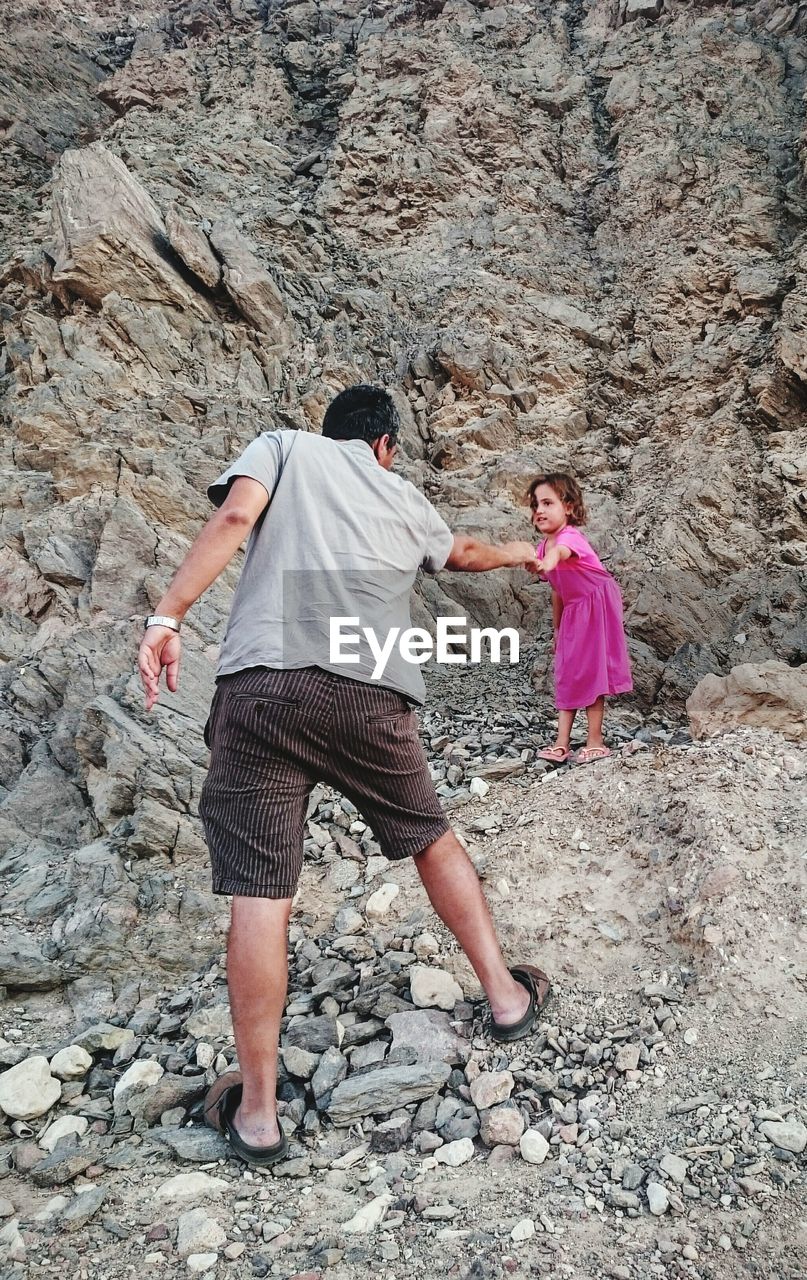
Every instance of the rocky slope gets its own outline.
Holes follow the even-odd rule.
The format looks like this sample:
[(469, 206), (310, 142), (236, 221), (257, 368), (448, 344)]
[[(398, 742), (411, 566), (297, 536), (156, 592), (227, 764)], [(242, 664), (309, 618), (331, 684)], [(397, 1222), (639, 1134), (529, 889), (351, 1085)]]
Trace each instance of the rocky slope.
[[(404, 421), (404, 468), (459, 529), (512, 537), (527, 532), (524, 483), (538, 467), (573, 467), (590, 497), (593, 536), (624, 584), (639, 700), (617, 726), (616, 741), (666, 743), (668, 754), (624, 756), (612, 795), (579, 778), (562, 813), (577, 836), (541, 877), (554, 893), (501, 904), (517, 944), (544, 928), (555, 968), (594, 956), (621, 996), (595, 1023), (571, 987), (558, 1022), (573, 1054), (574, 1027), (637, 1026), (649, 1017), (640, 993), (666, 961), (695, 972), (721, 1008), (718, 1047), (750, 1045), (761, 1005), (770, 1021), (796, 1007), (796, 907), (799, 768), (791, 748), (752, 738), (703, 758), (703, 776), (690, 793), (691, 764), (672, 718), (701, 674), (777, 657), (793, 665), (805, 660), (807, 247), (804, 237), (805, 5), (619, 0), (511, 4), (194, 0), (149, 5), (0, 3), (0, 281), (3, 510), (0, 516), (0, 865), (5, 890), (0, 972), (7, 1065), (107, 1019), (139, 1028), (138, 1058), (195, 1079), (227, 1056), (225, 1034), (199, 1057), (171, 993), (218, 991), (226, 904), (211, 900), (196, 807), (206, 760), (201, 734), (234, 568), (192, 613), (180, 694), (146, 718), (133, 668), (139, 618), (157, 599), (206, 512), (204, 485), (267, 424), (316, 429), (331, 392), (361, 378), (392, 387)], [(532, 751), (547, 726), (547, 607), (541, 588), (515, 574), (424, 581), (417, 609), (518, 625), (534, 645), (517, 676), (486, 686), (484, 673), (443, 695), (444, 720), (425, 722), (440, 788), (474, 841), (502, 843), (529, 882), (539, 850), (510, 844), (494, 795), (468, 800), (472, 778), (537, 783)], [(307, 850), (320, 871), (305, 910), (326, 927), (351, 891), (360, 907), (377, 883), (372, 839), (320, 796)], [(771, 1075), (758, 1087), (746, 1067), (725, 1128), (791, 1122), (793, 1038), (773, 1035)], [(99, 1046), (89, 1084), (61, 1095), (98, 1128), (105, 1169), (132, 1115), (113, 1132), (107, 1113), (123, 1063)], [(591, 841), (577, 813), (596, 805), (610, 840), (593, 915), (576, 881)], [(667, 1185), (649, 1106), (642, 1181)], [(608, 1248), (655, 1248), (641, 1190), (637, 1234), (613, 1235)], [(146, 1210), (126, 1199), (143, 1166), (114, 1186), (130, 1231)], [(580, 1217), (609, 1201), (615, 1176), (592, 1179)], [(379, 965), (413, 941), (419, 930), (371, 943)], [(552, 790), (539, 807), (513, 792), (532, 822), (553, 822)], [(751, 1027), (719, 1004), (722, 986), (750, 1009)], [(756, 1136), (742, 1154), (744, 1174), (771, 1154)], [(787, 1190), (790, 1160), (774, 1153), (772, 1188)], [(13, 1194), (23, 1232), (42, 1206)], [(734, 1275), (721, 1245), (702, 1274)], [(613, 962), (615, 947), (646, 975), (639, 983)], [(297, 1265), (315, 1264), (288, 1222)], [(514, 1090), (526, 1124), (546, 1118)], [(743, 1196), (709, 1165), (718, 1195)], [(140, 1024), (158, 1014), (159, 1053)], [(719, 1142), (709, 1112), (700, 1146)], [(650, 708), (659, 738), (636, 726)], [(775, 1199), (785, 1235), (791, 1201)], [(778, 1246), (769, 1237), (760, 1247), (763, 1268)], [(395, 998), (408, 998), (400, 957)], [(525, 1182), (518, 1216), (533, 1218)], [(537, 704), (526, 676), (536, 656)], [(667, 1146), (694, 1135), (663, 1131)]]

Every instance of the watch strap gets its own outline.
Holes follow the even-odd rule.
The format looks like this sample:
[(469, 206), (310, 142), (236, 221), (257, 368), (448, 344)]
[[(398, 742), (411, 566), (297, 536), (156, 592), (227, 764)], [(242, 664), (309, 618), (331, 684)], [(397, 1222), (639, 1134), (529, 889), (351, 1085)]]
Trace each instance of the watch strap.
[(165, 615), (149, 615), (145, 621), (145, 628), (147, 629), (152, 626), (160, 626), (165, 627), (179, 633), (180, 629), (180, 623), (176, 618)]

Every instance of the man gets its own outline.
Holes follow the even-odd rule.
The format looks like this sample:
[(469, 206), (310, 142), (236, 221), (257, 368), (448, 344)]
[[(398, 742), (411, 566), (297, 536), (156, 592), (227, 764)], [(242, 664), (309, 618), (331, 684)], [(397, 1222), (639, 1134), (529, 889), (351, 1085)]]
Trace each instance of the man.
[(287, 926), (302, 861), (303, 836), (309, 791), (321, 779), (336, 787), (356, 804), (389, 859), (412, 856), (433, 906), (463, 948), (488, 997), (493, 1037), (511, 1041), (530, 1031), (550, 989), (545, 974), (529, 965), (507, 970), (474, 867), (444, 817), (430, 776), (410, 703), (425, 699), (420, 667), (393, 659), (376, 681), (365, 653), (350, 665), (334, 661), (327, 640), (330, 618), (358, 617), (382, 630), (397, 618), (407, 623), (409, 592), (417, 570), (479, 571), (534, 564), (534, 549), (527, 541), (492, 546), (452, 532), (417, 488), (391, 473), (399, 421), (388, 393), (362, 384), (338, 394), (326, 412), (321, 436), (295, 431), (265, 432), (207, 491), (218, 510), (207, 522), (147, 624), (138, 659), (148, 710), (156, 703), (163, 668), (169, 690), (177, 689), (180, 656), (179, 621), (250, 536), (220, 656), (216, 690), (206, 730), (212, 761), (199, 804), (212, 859), (214, 892), (233, 895), (228, 952), (228, 984), (241, 1079), (223, 1078), (213, 1086), (206, 1105), (241, 1159), (264, 1166), (284, 1156), (287, 1142), (278, 1125), (275, 1100), (279, 1033), (287, 986)]

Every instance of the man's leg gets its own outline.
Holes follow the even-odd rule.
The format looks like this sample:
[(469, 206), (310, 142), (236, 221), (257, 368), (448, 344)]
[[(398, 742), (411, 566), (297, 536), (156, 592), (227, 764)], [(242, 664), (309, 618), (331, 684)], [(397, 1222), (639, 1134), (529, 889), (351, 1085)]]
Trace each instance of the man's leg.
[(530, 997), (525, 988), (512, 977), (503, 958), (488, 907), (475, 868), (453, 831), (449, 831), (414, 857), (414, 861), (435, 911), (461, 945), (484, 989), (495, 1021), (504, 1025), (517, 1022), (526, 1013)]
[(245, 1142), (253, 1146), (271, 1146), (279, 1140), (276, 1097), (279, 1036), (287, 989), (287, 932), (292, 900), (234, 896), (228, 947), (228, 984), (238, 1062), (243, 1076), (243, 1097), (234, 1119), (236, 1129)]

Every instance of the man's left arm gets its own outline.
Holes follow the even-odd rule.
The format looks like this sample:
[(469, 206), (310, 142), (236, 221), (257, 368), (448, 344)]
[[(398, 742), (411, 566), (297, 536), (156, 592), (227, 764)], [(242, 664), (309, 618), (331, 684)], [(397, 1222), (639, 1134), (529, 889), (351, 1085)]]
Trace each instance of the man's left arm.
[[(227, 566), (267, 506), (269, 497), (266, 487), (259, 481), (241, 475), (232, 481), (227, 497), (221, 506), (204, 525), (153, 613), (181, 621), (189, 609)], [(145, 693), (146, 709), (150, 710), (158, 698), (161, 672), (165, 668), (167, 688), (172, 692), (177, 690), (181, 652), (180, 636), (173, 629), (160, 625), (149, 627), (144, 634), (138, 657), (138, 666)]]

